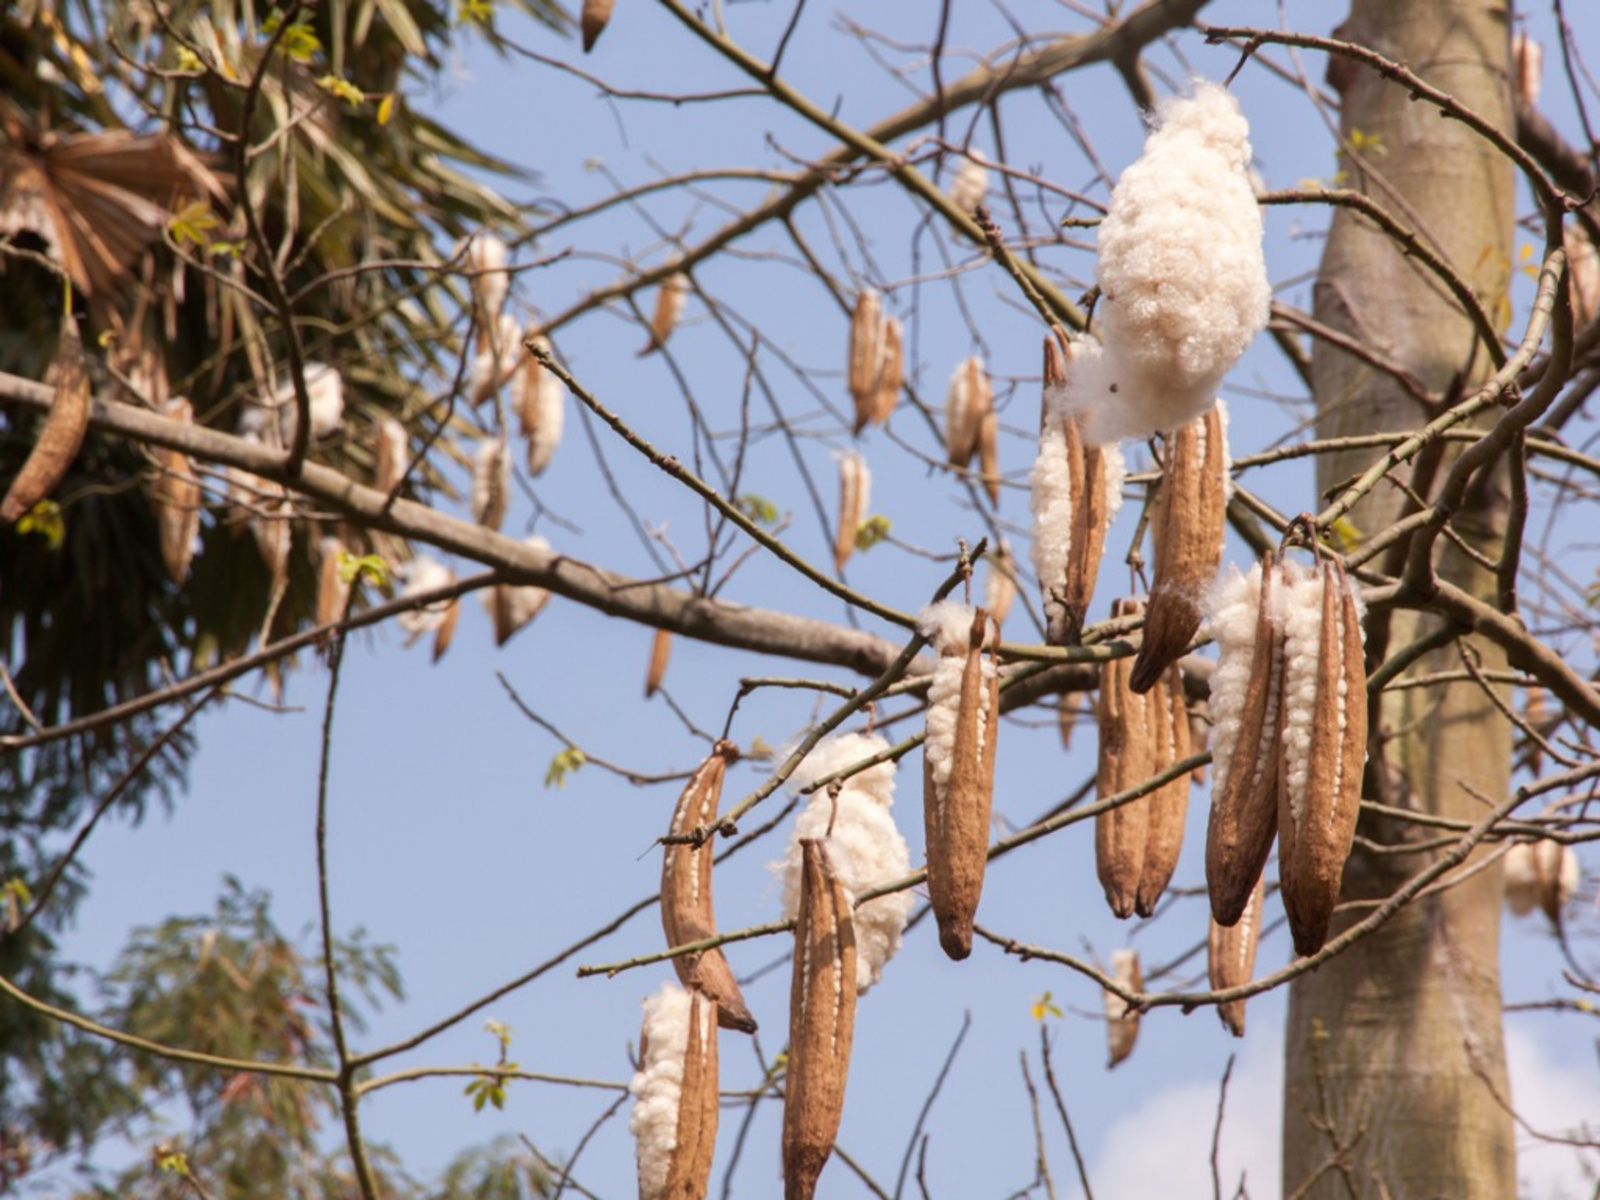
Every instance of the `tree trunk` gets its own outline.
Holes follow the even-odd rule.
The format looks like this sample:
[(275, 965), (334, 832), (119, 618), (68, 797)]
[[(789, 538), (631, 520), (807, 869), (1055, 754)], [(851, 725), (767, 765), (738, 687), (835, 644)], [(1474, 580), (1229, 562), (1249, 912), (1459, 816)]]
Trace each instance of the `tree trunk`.
[[(1414, 904), (1378, 933), (1292, 986), (1287, 1034), (1283, 1156), (1283, 1193), (1315, 1197), (1506, 1197), (1516, 1195), (1515, 1161), (1501, 1025), (1498, 948), (1501, 883), (1498, 868)], [(1369, 194), (1443, 256), (1502, 320), (1510, 270), (1514, 196), (1511, 166), (1484, 140), (1362, 65), (1334, 59), (1328, 77), (1341, 96), (1344, 184)], [(1315, 293), (1316, 317), (1404, 367), (1440, 395), (1485, 376), (1487, 360), (1467, 318), (1433, 277), (1365, 219), (1339, 208), (1333, 222)], [(1415, 810), (1473, 819), (1508, 793), (1511, 729), (1476, 685), (1464, 684), (1392, 692), (1372, 715), (1373, 743), (1363, 795)], [(1408, 66), (1503, 129), (1509, 129), (1507, 12), (1502, 4), (1411, 0), (1356, 0), (1340, 35)], [(1429, 419), (1422, 407), (1389, 377), (1343, 351), (1318, 344), (1312, 362), (1321, 436), (1411, 428)], [(1503, 470), (1473, 489), (1453, 527), (1494, 559), (1505, 524), (1506, 490)], [(1425, 854), (1371, 856), (1358, 849), (1344, 875), (1345, 901), (1381, 899), (1426, 862)], [(1377, 614), (1369, 619), (1368, 651), (1402, 648), (1437, 623), (1407, 614)], [(1399, 487), (1384, 485), (1350, 515), (1358, 535), (1387, 528), (1411, 503)], [(1494, 596), (1494, 578), (1440, 539), (1439, 575), (1482, 596)], [(1371, 463), (1373, 450), (1320, 459), (1317, 486), (1331, 489)], [(1363, 817), (1361, 833), (1385, 843), (1419, 838), (1415, 827)], [(1461, 652), (1453, 644), (1417, 662), (1410, 673), (1461, 669)], [(1418, 462), (1410, 482), (1424, 494), (1444, 474), (1445, 464)], [(1470, 643), (1485, 670), (1503, 667), (1503, 655), (1476, 639)], [(1336, 918), (1335, 932), (1371, 910), (1362, 907)]]

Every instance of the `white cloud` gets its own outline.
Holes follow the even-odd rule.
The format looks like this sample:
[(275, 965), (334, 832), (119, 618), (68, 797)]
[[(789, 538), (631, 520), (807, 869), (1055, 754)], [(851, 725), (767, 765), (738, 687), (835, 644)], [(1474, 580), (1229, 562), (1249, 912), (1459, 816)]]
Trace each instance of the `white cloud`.
[[(1089, 1161), (1090, 1181), (1098, 1195), (1113, 1197), (1159, 1195), (1168, 1200), (1210, 1200), (1213, 1194), (1209, 1160), (1218, 1093), (1218, 1080), (1180, 1084), (1153, 1093), (1142, 1105), (1113, 1125)], [(1230, 1082), (1219, 1156), (1223, 1195), (1233, 1195), (1244, 1172), (1252, 1195), (1275, 1195), (1279, 1185), (1283, 1027), (1263, 1022), (1249, 1032)], [(1561, 1048), (1522, 1028), (1506, 1031), (1513, 1100), (1520, 1118), (1540, 1133), (1600, 1139), (1600, 1067), (1587, 1053), (1571, 1056), (1572, 1039)], [(1600, 1173), (1600, 1152), (1544, 1142), (1519, 1127), (1517, 1135), (1519, 1194), (1525, 1200), (1576, 1200), (1592, 1196)]]
[[(1089, 1166), (1091, 1183), (1097, 1194), (1112, 1197), (1161, 1196), (1166, 1200), (1212, 1200), (1210, 1157), (1220, 1078), (1215, 1079), (1180, 1085), (1154, 1093), (1142, 1106), (1113, 1126)], [(1278, 1191), (1283, 1032), (1280, 1024), (1264, 1022), (1251, 1026), (1230, 1079), (1219, 1151), (1219, 1170), (1225, 1195), (1233, 1195), (1243, 1172), (1252, 1195), (1272, 1195)]]

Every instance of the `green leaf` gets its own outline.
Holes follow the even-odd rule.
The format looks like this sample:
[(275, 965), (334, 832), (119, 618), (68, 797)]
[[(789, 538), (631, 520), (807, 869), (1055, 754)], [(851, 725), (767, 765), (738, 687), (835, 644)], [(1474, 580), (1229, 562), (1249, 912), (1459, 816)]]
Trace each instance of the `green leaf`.
[(180, 247), (189, 244), (208, 249), (212, 242), (211, 232), (221, 224), (219, 218), (204, 200), (198, 200), (190, 203), (173, 215), (168, 225), (168, 231), (172, 238)]
[(581, 768), (587, 760), (585, 753), (576, 747), (568, 747), (554, 756), (546, 773), (545, 787), (565, 787), (566, 775), (570, 772), (574, 772)]
[(319, 87), (333, 95), (348, 102), (352, 107), (358, 107), (366, 101), (365, 93), (352, 82), (332, 73), (321, 76), (317, 81)]
[(460, 23), (473, 22), (483, 24), (491, 23), (495, 10), (494, 0), (461, 0), (460, 11)]
[[(277, 44), (278, 53), (294, 61), (305, 62), (313, 58), (321, 49), (321, 44), (308, 18), (300, 18), (286, 28)], [(282, 26), (282, 12), (273, 12), (262, 22), (261, 31), (264, 37), (270, 39)]]
[(764, 497), (753, 493), (746, 493), (734, 498), (733, 502), (738, 511), (754, 523), (765, 526), (771, 526), (777, 522), (779, 514), (775, 505)]
[(889, 536), (891, 524), (888, 518), (880, 514), (876, 514), (869, 517), (859, 525), (855, 533), (855, 546), (858, 551), (865, 552), (883, 541)]
[(342, 583), (349, 584), (359, 579), (381, 587), (386, 585), (390, 578), (390, 568), (385, 559), (376, 553), (357, 557), (348, 551), (340, 551), (337, 563), (337, 574)]

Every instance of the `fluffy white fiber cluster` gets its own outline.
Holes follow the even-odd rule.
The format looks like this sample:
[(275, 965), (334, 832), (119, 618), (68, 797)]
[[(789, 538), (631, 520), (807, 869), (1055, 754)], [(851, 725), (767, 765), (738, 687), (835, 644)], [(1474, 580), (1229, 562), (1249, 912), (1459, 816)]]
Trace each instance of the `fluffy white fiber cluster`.
[[(640, 1197), (659, 1197), (665, 1189), (674, 1150), (692, 1004), (690, 995), (675, 982), (668, 982), (643, 1002), (645, 1047), (641, 1066), (629, 1085), (635, 1099), (629, 1122), (636, 1145)], [(702, 1031), (703, 1036), (715, 1036), (715, 1027)], [(714, 1006), (706, 1005), (705, 1012), (714, 1012)]]
[[(942, 601), (927, 607), (919, 615), (918, 630), (933, 643), (940, 655), (930, 682), (927, 706), (924, 763), (932, 778), (936, 797), (942, 802), (949, 783), (954, 761), (956, 728), (960, 689), (975, 611), (972, 606), (954, 601)], [(976, 751), (981, 754), (987, 729), (988, 709), (984, 705), (979, 711), (979, 741)], [(985, 683), (994, 675), (995, 667), (991, 659), (984, 659), (980, 665)], [(986, 640), (993, 640), (990, 631), (986, 629)]]
[(1201, 414), (1210, 405), (1223, 378), (1267, 321), (1270, 292), (1262, 249), (1262, 218), (1247, 175), (1250, 150), (1248, 125), (1235, 99), (1218, 84), (1197, 80), (1193, 95), (1166, 99), (1140, 158), (1124, 171), (1112, 193), (1108, 212), (1098, 229), (1099, 326), (1104, 348), (1083, 341), (1061, 401), (1066, 410), (1088, 409), (1087, 437), (1101, 443), (1173, 429)]
[[(1030, 507), (1034, 522), (1029, 558), (1045, 591), (1044, 606), (1051, 623), (1059, 622), (1064, 611), (1056, 592), (1064, 581), (1071, 544), (1074, 501), (1063, 412), (1058, 406), (1066, 399), (1067, 389), (1057, 389), (1047, 397), (1048, 404), (1040, 434), (1039, 452), (1029, 473)], [(1119, 445), (1113, 442), (1101, 447), (1108, 523), (1115, 520), (1122, 504), (1126, 470), (1125, 458)], [(1096, 343), (1079, 343), (1080, 350), (1095, 345), (1094, 353), (1099, 353)]]
[(1319, 651), (1322, 634), (1323, 575), (1320, 570), (1306, 570), (1292, 562), (1284, 564), (1283, 581), (1275, 593), (1282, 596), (1281, 614), (1284, 633), (1283, 691), (1282, 696), (1284, 765), (1293, 813), (1297, 826), (1303, 819), (1303, 804), (1308, 788), (1312, 746), (1317, 721), (1343, 720), (1343, 705), (1324, 704), (1319, 711), (1317, 692)]
[[(909, 850), (891, 815), (895, 781), (894, 764), (885, 761), (845, 780), (835, 802), (824, 788), (814, 793), (798, 817), (783, 860), (771, 866), (783, 879), (783, 914), (792, 920), (798, 912), (801, 868), (801, 839), (826, 838), (830, 859), (837, 875), (852, 900), (871, 888), (903, 877), (911, 872)], [(907, 890), (875, 899), (855, 910), (858, 992), (864, 992), (880, 980), (884, 965), (897, 951), (914, 900)], [(846, 734), (822, 740), (810, 753), (788, 780), (791, 792), (889, 748), (887, 740), (877, 735)]]
[[(1255, 668), (1254, 646), (1261, 592), (1261, 567), (1259, 563), (1243, 574), (1234, 566), (1216, 584), (1210, 610), (1210, 628), (1219, 650), (1218, 665), (1211, 679), (1209, 708), (1213, 723), (1211, 735), (1214, 775), (1213, 796), (1221, 793), (1230, 774), (1248, 689)], [(1276, 706), (1269, 705), (1266, 721), (1276, 724)]]

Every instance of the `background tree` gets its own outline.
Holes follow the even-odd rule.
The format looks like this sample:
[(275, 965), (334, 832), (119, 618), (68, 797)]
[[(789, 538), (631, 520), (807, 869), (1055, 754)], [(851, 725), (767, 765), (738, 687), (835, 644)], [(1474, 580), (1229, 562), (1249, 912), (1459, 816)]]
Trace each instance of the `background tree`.
[[(1048, 326), (1081, 327), (1093, 226), (1112, 178), (1089, 88), (1126, 89), (1116, 161), (1132, 158), (1136, 110), (1182, 81), (1174, 62), (1235, 80), (1260, 144), (1285, 94), (1339, 118), (1340, 175), (1263, 196), (1309, 225), (1334, 214), (1312, 311), (1281, 298), (1271, 328), (1284, 365), (1250, 360), (1268, 391), (1315, 393), (1316, 437), (1294, 431), (1308, 403), (1235, 394), (1234, 561), (1246, 562), (1310, 503), (1367, 590), (1369, 664), (1379, 682), (1362, 847), (1346, 882), (1348, 943), (1261, 986), (1293, 980), (1284, 1129), (1285, 1189), (1504, 1196), (1516, 1186), (1496, 976), (1499, 864), (1508, 837), (1586, 841), (1592, 655), (1581, 536), (1558, 518), (1595, 463), (1561, 431), (1584, 413), (1595, 337), (1582, 240), (1592, 153), (1567, 147), (1528, 94), (1512, 142), (1507, 12), (1359, 4), (1335, 42), (1235, 31), (1215, 50), (1187, 31), (1204, 4), (1155, 0), (1125, 13), (1021, 16), (1010, 37), (950, 5), (885, 34), (791, 10), (695, 14), (668, 0), (603, 32), (593, 67), (631, 37), (655, 48), (626, 79), (575, 67), (550, 29), (512, 27), (508, 5), (14, 7), (3, 19), (5, 314), (0, 323), (8, 480), (33, 445), (67, 295), (98, 400), (87, 441), (52, 496), (0, 539), (11, 701), (4, 738), (12, 913), (6, 947), (6, 1135), (14, 1181), (120, 1132), (156, 1156), (100, 1183), (204, 1194), (431, 1194), (361, 1128), (393, 1084), (445, 1076), (488, 1112), (532, 1079), (598, 1087), (595, 1188), (620, 1177), (616, 1049), (633, 1031), (634, 966), (660, 973), (658, 937), (609, 887), (665, 824), (684, 767), (724, 731), (751, 757), (798, 731), (868, 720), (910, 751), (928, 667), (911, 619), (984, 540), (1025, 564), (1023, 490), (1035, 443), (1038, 342)], [(363, 1036), (348, 999), (399, 992), (391, 955), (336, 932), (382, 884), (339, 855), (346, 835), (394, 858), (429, 840), (420, 794), (400, 839), (366, 805), (386, 759), (425, 745), (501, 792), (534, 771), (488, 764), (492, 737), (450, 705), (460, 642), (426, 689), (445, 719), (384, 738), (353, 776), (341, 761), (368, 709), (334, 697), (378, 669), (346, 636), (394, 615), (416, 636), (454, 627), (453, 597), (482, 590), (502, 634), (541, 597), (557, 598), (507, 655), (503, 708), (533, 719), (544, 776), (608, 817), (513, 813), (515, 836), (564, 847), (565, 869), (535, 868), (509, 910), (482, 861), (438, 856), (424, 889), (457, 929), (509, 911), (542, 932), (436, 1000), (445, 1015)], [(1121, 941), (1101, 912), (1040, 903), (1087, 867), (1078, 790), (1061, 781), (1055, 708), (1075, 713), (1106, 655), (1130, 652), (1138, 624), (1104, 622), (1110, 597), (1144, 589), (1138, 535), (1155, 452), (1136, 449), (1121, 524), (1082, 645), (1046, 648), (1028, 569), (1007, 634), (998, 842), (979, 933), (989, 973), (931, 975), (920, 928), (863, 1011), (852, 1093), (903, 1113), (932, 1080), (905, 1078), (927, 1027), (887, 1028), (930, 985), (976, 1005), (1096, 1008), (1100, 959), (1051, 948)], [(172, 919), (137, 935), (93, 1001), (64, 992), (52, 943), (81, 887), (80, 853), (106, 810), (132, 811), (182, 780), (194, 714), (256, 671), (302, 704), (328, 684), (316, 725), (314, 931), (304, 942), (279, 934), (261, 897), (234, 887), (211, 919)], [(425, 116), (418, 93), (467, 37), (514, 56), (531, 126), (598, 86), (647, 150), (622, 178), (597, 161), (594, 198), (533, 185), (516, 204), (456, 172), (511, 167)], [(976, 1166), (935, 1140), (848, 1159), (878, 1194), (971, 1177), (1054, 1191), (1040, 1106), (1068, 1111), (1045, 1038), (1027, 1153)], [(863, 431), (844, 400), (845, 325), (869, 285), (905, 323), (906, 380), (888, 425)], [(730, 782), (718, 893), (724, 925), (774, 935), (748, 845), (787, 826), (762, 766)], [(1217, 1001), (1189, 976), (1204, 909), (1181, 897), (1140, 931), (1146, 1039), (1180, 1027), (1174, 1008)], [(530, 1131), (458, 1160), (440, 1194), (561, 1190), (591, 1138)], [(783, 999), (758, 977), (745, 983), (764, 1030), (723, 1098), (740, 1147), (773, 1136)], [(949, 453), (938, 394), (957, 359), (976, 350), (994, 375), (998, 470)], [(659, 700), (615, 736), (618, 629), (598, 614), (653, 628)], [(535, 329), (554, 343), (577, 430), (545, 470), (552, 414), (517, 344)], [(710, 111), (767, 99), (766, 146), (706, 167)], [(498, 1065), (439, 1068), (437, 1055), (482, 1056), (453, 1039), (499, 1003), (526, 1005), (517, 1042), (500, 1024)], [(192, 473), (202, 511), (199, 553), (177, 570), (161, 538), (173, 484)], [(833, 453), (863, 450), (877, 483), (870, 507), (835, 511)], [(541, 540), (502, 535), (498, 473), (467, 479), (502, 437), (518, 459), (511, 516)], [(832, 75), (833, 37), (912, 86), (909, 107), (876, 79)], [(1530, 193), (1528, 275), (1513, 249), (1515, 177)], [(576, 959), (630, 968), (618, 981), (554, 985)], [(1589, 87), (1571, 38), (1556, 41), (1579, 116)], [(1328, 52), (1330, 97), (1279, 44)], [(382, 460), (389, 417), (418, 466), (399, 479)], [(1317, 248), (1277, 239), (1268, 265), (1288, 279)], [(321, 642), (329, 664), (283, 684), (283, 667)], [(552, 1046), (571, 989), (591, 1023)], [(418, 555), (448, 554), (488, 569), (458, 581)], [(118, 1083), (75, 1110), (85, 1072)], [(344, 411), (325, 421), (327, 373), (338, 372)], [(615, 804), (608, 777), (642, 788), (645, 803)], [(743, 973), (760, 962), (760, 944), (727, 949)], [(1319, 498), (1292, 471), (1317, 455)], [(973, 218), (973, 189), (991, 203), (993, 232)], [(723, 1141), (726, 1178), (754, 1169)], [(1013, 974), (1003, 953), (1057, 964)], [(1190, 660), (1189, 690), (1204, 695), (1206, 663)], [(451, 788), (472, 823), (478, 788)], [(337, 1112), (341, 1150), (315, 1134)]]

